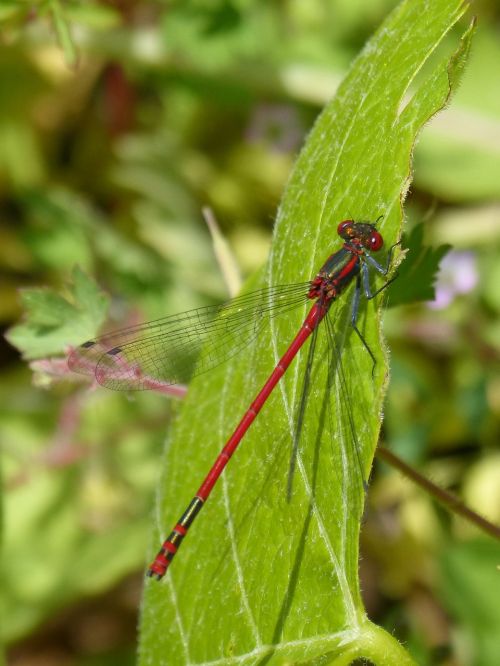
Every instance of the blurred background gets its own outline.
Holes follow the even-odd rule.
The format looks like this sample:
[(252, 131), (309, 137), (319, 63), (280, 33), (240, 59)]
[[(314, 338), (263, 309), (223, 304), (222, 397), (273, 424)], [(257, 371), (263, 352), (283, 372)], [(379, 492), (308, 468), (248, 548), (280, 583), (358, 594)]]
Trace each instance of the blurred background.
[[(0, 319), (4, 334), (30, 309), (30, 320), (7, 334), (18, 350), (0, 336), (0, 433), (4, 462), (4, 638), (15, 666), (121, 665), (135, 663), (137, 614), (160, 460), (169, 423), (180, 403), (151, 393), (128, 396), (100, 389), (91, 392), (79, 377), (68, 377), (62, 362), (41, 363), (34, 374), (18, 351), (31, 360), (63, 356), (62, 319), (71, 327), (121, 326), (225, 299), (229, 295), (201, 208), (211, 206), (244, 278), (266, 261), (277, 205), (296, 156), (317, 114), (333, 94), (354, 56), (395, 4), (394, 0), (318, 0), (263, 3), (248, 0), (71, 2), (39, 1), (28, 3), (2, 1), (0, 69)], [(406, 202), (407, 233), (421, 221), (426, 244), (454, 246), (442, 263), (434, 302), (389, 308), (385, 318), (392, 374), (385, 412), (383, 443), (492, 521), (500, 523), (500, 259), (500, 8), (495, 0), (474, 3), (479, 25), (467, 73), (450, 107), (426, 127), (416, 148), (414, 182)], [(376, 461), (362, 537), (361, 577), (369, 617), (404, 641), (419, 664), (495, 666), (500, 660), (500, 546), (463, 520), (453, 517), (397, 472)], [(101, 304), (94, 322), (82, 322), (72, 304), (76, 264), (90, 277), (85, 286)], [(44, 348), (36, 343), (36, 329), (55, 332)], [(19, 288), (46, 287), (45, 291), (25, 292), (23, 308)]]

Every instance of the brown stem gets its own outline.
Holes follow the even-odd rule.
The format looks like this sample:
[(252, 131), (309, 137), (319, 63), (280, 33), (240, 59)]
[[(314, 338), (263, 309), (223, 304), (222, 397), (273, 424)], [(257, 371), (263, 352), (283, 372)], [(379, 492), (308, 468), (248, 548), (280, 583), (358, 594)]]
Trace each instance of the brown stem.
[(390, 465), (398, 470), (413, 481), (427, 492), (438, 502), (456, 514), (461, 516), (475, 525), (484, 532), (497, 539), (500, 540), (500, 527), (490, 522), (483, 517), (472, 510), (451, 493), (436, 485), (413, 468), (392, 452), (380, 445), (377, 449), (377, 455)]

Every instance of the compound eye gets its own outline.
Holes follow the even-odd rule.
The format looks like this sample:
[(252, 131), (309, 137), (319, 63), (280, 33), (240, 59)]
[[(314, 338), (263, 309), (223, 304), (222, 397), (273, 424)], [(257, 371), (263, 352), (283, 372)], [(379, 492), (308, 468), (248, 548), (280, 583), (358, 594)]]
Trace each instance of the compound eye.
[(345, 220), (341, 222), (340, 222), (337, 228), (337, 231), (338, 235), (344, 238), (348, 235), (348, 231), (351, 226), (352, 228), (353, 220)]
[(375, 231), (373, 231), (369, 239), (369, 246), (372, 251), (377, 251), (381, 249), (383, 245), (383, 240), (382, 236), (379, 232)]

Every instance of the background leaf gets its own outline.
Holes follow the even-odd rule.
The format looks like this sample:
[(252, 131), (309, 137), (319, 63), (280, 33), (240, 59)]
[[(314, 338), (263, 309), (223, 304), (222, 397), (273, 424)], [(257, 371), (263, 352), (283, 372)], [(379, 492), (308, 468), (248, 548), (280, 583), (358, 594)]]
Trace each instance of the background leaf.
[[(379, 663), (403, 663), (411, 661), (388, 634), (374, 628), (366, 619), (360, 597), (358, 579), (358, 535), (364, 497), (356, 457), (360, 457), (365, 475), (369, 471), (377, 440), (386, 374), (385, 362), (379, 352), (374, 382), (371, 378), (371, 359), (349, 328), (349, 296), (334, 306), (336, 333), (344, 339), (343, 368), (351, 393), (353, 417), (358, 427), (358, 441), (353, 443), (349, 427), (349, 414), (334, 401), (345, 378), (337, 372), (332, 396), (324, 393), (326, 363), (316, 365), (292, 501), (287, 505), (284, 492), (289, 460), (289, 431), (300, 390), (304, 356), (291, 368), (254, 425), (196, 524), (164, 584), (149, 583), (143, 605), (141, 664), (198, 663), (219, 660), (229, 663), (277, 663), (316, 660), (323, 654), (327, 663), (348, 663), (347, 657), (365, 656)], [(380, 227), (388, 246), (397, 240), (401, 219), (401, 200), (409, 184), (409, 161), (416, 134), (426, 120), (448, 101), (451, 83), (456, 84), (469, 46), (471, 31), (467, 32), (456, 55), (433, 51), (465, 10), (463, 3), (443, 0), (435, 3), (404, 2), (393, 12), (360, 54), (333, 100), (318, 119), (297, 162), (280, 207), (270, 259), (260, 282), (274, 284), (307, 280), (338, 245), (335, 232), (338, 221), (351, 217), (372, 220), (384, 214)], [(248, 355), (209, 377), (195, 380), (168, 448), (154, 543), (164, 535), (190, 498), (215, 455), (300, 324), (304, 312), (297, 312), (274, 324), (268, 334)], [(377, 304), (371, 302), (364, 310), (360, 325), (371, 348), (379, 350)], [(319, 337), (317, 358), (325, 358), (325, 335)], [(427, 61), (424, 80), (415, 77)]]
[(69, 344), (77, 345), (95, 335), (105, 319), (109, 303), (108, 297), (101, 291), (93, 280), (77, 267), (72, 273), (73, 283), (70, 289), (71, 302), (50, 289), (26, 289), (20, 293), (26, 314), (24, 322), (12, 328), (7, 335), (8, 340), (21, 351), (26, 359), (37, 359), (48, 355), (61, 353)]
[(414, 303), (418, 301), (432, 301), (435, 297), (435, 284), (438, 275), (440, 262), (449, 250), (451, 246), (445, 244), (438, 247), (425, 246), (423, 237), (424, 231), (423, 224), (417, 224), (412, 230), (410, 234), (403, 234), (402, 246), (406, 251), (408, 261), (404, 261), (398, 269), (398, 279), (391, 284), (388, 291), (388, 300), (391, 307), (407, 303)]
[(78, 56), (74, 42), (71, 34), (70, 25), (68, 21), (62, 4), (57, 0), (48, 0), (48, 7), (52, 16), (54, 27), (68, 66), (73, 67), (76, 65)]
[(441, 558), (443, 596), (450, 611), (458, 614), (467, 630), (468, 640), (464, 645), (464, 650), (468, 653), (471, 663), (482, 664), (492, 664), (496, 658), (499, 643), (495, 632), (500, 622), (498, 603), (494, 603), (500, 594), (500, 579), (498, 567), (499, 554), (497, 544), (483, 539), (478, 539), (466, 544), (460, 544), (447, 550)]

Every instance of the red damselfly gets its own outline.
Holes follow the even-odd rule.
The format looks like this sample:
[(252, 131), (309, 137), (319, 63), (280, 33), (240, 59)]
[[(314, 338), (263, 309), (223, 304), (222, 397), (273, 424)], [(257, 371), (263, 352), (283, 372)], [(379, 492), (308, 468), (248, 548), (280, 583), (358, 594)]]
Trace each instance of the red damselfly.
[[(161, 386), (179, 384), (220, 364), (242, 349), (257, 336), (269, 319), (295, 308), (309, 299), (314, 301), (301, 327), (219, 454), (197, 492), (165, 541), (148, 570), (148, 575), (159, 580), (163, 577), (189, 529), (245, 434), (294, 358), (328, 313), (333, 302), (354, 279), (355, 287), (351, 315), (351, 324), (370, 356), (375, 367), (376, 360), (357, 325), (360, 298), (372, 299), (384, 289), (395, 277), (387, 281), (374, 292), (370, 286), (370, 273), (373, 269), (385, 277), (389, 272), (394, 245), (389, 249), (385, 267), (369, 254), (381, 250), (384, 239), (373, 223), (345, 220), (338, 225), (337, 232), (344, 242), (342, 247), (329, 257), (311, 282), (266, 288), (234, 299), (221, 305), (201, 308), (107, 334), (83, 344), (71, 353), (68, 361), (70, 369), (86, 374), (93, 374), (100, 384), (116, 390), (152, 389)], [(294, 454), (298, 445), (294, 439)]]

